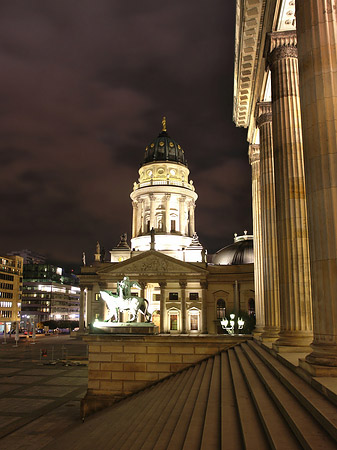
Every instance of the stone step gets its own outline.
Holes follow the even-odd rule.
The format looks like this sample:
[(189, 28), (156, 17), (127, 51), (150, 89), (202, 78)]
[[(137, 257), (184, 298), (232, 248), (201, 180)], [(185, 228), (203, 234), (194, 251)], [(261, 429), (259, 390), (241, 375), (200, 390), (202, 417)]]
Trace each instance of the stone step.
[(220, 378), (221, 374), (220, 367), (220, 355), (215, 355), (214, 357), (213, 366), (210, 383), (208, 397), (206, 404), (206, 409), (204, 419), (200, 450), (207, 450), (211, 448), (220, 448), (221, 433), (220, 424)]
[(220, 424), (221, 445), (220, 446), (221, 450), (236, 450), (244, 448), (242, 439), (239, 415), (238, 416), (237, 405), (234, 393), (233, 386), (232, 377), (230, 369), (228, 354), (227, 352), (221, 352), (221, 373), (220, 377), (221, 381), (220, 406), (221, 413)]
[[(137, 444), (140, 448), (147, 449), (153, 449), (153, 442), (156, 442), (167, 420), (176, 404), (182, 389), (185, 389), (191, 374), (191, 369), (190, 369), (179, 374), (175, 377), (174, 384), (172, 384), (165, 401), (161, 402), (157, 408), (152, 410), (152, 415), (149, 417), (143, 417), (140, 424), (141, 428), (137, 436)], [(143, 412), (147, 407), (143, 401)]]
[(282, 383), (312, 415), (329, 434), (333, 439), (337, 441), (337, 411), (336, 406), (291, 370), (279, 361), (266, 350), (256, 343), (252, 341), (248, 341), (246, 345), (254, 351), (264, 363), (275, 375)]
[[(127, 422), (130, 426), (124, 427), (125, 431), (115, 443), (116, 448), (123, 450), (130, 450), (136, 441), (139, 448), (144, 441), (145, 441), (147, 436), (143, 432), (144, 428), (149, 422), (153, 421), (153, 417), (158, 414), (162, 406), (167, 404), (172, 394), (176, 389), (179, 383), (181, 373), (175, 377), (170, 377), (166, 383), (158, 383), (157, 388), (153, 395), (144, 402), (142, 398), (144, 396), (139, 396), (138, 401), (138, 405), (134, 401), (132, 407), (136, 407), (136, 414), (133, 410), (132, 418), (128, 418)], [(160, 395), (156, 395), (157, 390), (160, 391)]]
[(290, 450), (299, 448), (299, 443), (287, 424), (282, 415), (269, 395), (263, 384), (260, 380), (255, 370), (246, 356), (241, 347), (237, 346), (235, 350), (242, 372), (261, 421), (271, 448), (286, 448)]
[(193, 368), (187, 369), (187, 371), (177, 375), (177, 384), (175, 384), (176, 388), (171, 393), (167, 403), (160, 406), (159, 410), (156, 411), (153, 420), (149, 420), (144, 424), (142, 432), (140, 435), (140, 444), (143, 442), (141, 449), (153, 449), (156, 442), (159, 440), (161, 441), (161, 437), (165, 425), (176, 409), (180, 410), (177, 405), (180, 398), (186, 390), (188, 392), (189, 388), (196, 374), (193, 375)]
[(243, 446), (246, 450), (258, 450), (269, 449), (268, 443), (256, 409), (244, 378), (234, 350), (229, 348), (228, 353), (235, 398), (237, 406), (238, 414), (240, 418), (240, 425), (242, 434)]
[(198, 395), (198, 394), (203, 377), (206, 370), (207, 361), (203, 361), (200, 365), (200, 370), (191, 388), (174, 430), (172, 430), (172, 434), (167, 446), (167, 450), (173, 450), (182, 449), (183, 447), (187, 431)]
[[(156, 450), (165, 450), (172, 435), (173, 430), (176, 426), (182, 410), (185, 404), (195, 379), (198, 373), (201, 369), (201, 365), (196, 365), (192, 370), (188, 372), (188, 376), (185, 384), (181, 383), (181, 389), (176, 399), (175, 397), (175, 404), (163, 427), (152, 448)], [(148, 442), (152, 445), (152, 440)]]
[(335, 449), (336, 445), (334, 441), (315, 419), (301, 404), (295, 396), (286, 388), (269, 368), (265, 365), (264, 361), (259, 358), (257, 354), (253, 352), (250, 346), (244, 344), (239, 347), (241, 347), (266, 389), (272, 399), (300, 443), (304, 448), (325, 449)]
[(184, 443), (183, 450), (200, 450), (200, 443), (202, 439), (205, 416), (209, 394), (210, 386), (214, 364), (214, 357), (208, 359), (205, 371), (198, 393), (191, 418), (188, 426)]

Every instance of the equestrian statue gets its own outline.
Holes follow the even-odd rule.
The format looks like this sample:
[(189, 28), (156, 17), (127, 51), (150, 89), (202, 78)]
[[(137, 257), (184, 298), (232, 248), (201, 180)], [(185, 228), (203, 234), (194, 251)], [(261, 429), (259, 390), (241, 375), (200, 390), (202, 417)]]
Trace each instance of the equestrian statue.
[(136, 281), (130, 281), (129, 277), (124, 277), (123, 280), (117, 283), (117, 295), (111, 291), (107, 290), (100, 291), (101, 298), (106, 302), (109, 311), (109, 315), (106, 321), (119, 322), (119, 312), (129, 311), (130, 317), (129, 322), (137, 321), (137, 315), (139, 310), (144, 315), (146, 323), (151, 321), (151, 315), (148, 310), (149, 302), (144, 298), (132, 296), (131, 289), (133, 287), (142, 288)]

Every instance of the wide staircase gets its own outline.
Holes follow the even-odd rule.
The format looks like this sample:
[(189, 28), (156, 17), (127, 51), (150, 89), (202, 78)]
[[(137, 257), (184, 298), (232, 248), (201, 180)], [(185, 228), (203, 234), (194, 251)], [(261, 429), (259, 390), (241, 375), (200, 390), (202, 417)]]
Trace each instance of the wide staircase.
[(167, 378), (103, 411), (99, 412), (53, 445), (54, 449), (60, 448), (85, 449), (99, 448), (132, 450), (141, 449), (171, 450), (256, 449), (337, 449), (337, 406), (277, 359), (265, 348), (250, 340), (220, 353)]

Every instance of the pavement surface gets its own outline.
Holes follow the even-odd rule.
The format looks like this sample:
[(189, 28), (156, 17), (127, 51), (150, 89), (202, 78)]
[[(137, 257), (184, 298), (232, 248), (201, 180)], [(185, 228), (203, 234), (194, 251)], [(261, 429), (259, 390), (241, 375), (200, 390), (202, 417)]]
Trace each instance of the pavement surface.
[(47, 337), (42, 335), (36, 337), (35, 342), (30, 338), (20, 339), (16, 348), (14, 336), (7, 340), (7, 344), (3, 344), (3, 334), (0, 338), (0, 450), (38, 450), (44, 447), (63, 434), (82, 422), (80, 416), (80, 400), (85, 395), (87, 388), (87, 345), (79, 340), (61, 335)]

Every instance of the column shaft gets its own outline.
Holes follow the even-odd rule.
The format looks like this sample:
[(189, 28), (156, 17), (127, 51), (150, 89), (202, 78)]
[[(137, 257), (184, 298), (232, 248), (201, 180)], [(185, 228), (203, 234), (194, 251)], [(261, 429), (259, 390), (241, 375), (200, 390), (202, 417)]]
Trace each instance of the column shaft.
[(274, 168), (274, 161), (272, 135), (272, 106), (270, 102), (265, 102), (257, 104), (257, 125), (260, 131), (260, 164), (261, 198), (262, 249), (262, 260), (264, 277), (263, 282), (265, 305), (265, 329), (261, 339), (271, 341), (277, 339), (280, 331), (280, 309), (279, 286), (278, 252), (277, 241), (276, 214), (275, 185)]
[(136, 237), (138, 233), (137, 227), (137, 223), (138, 207), (137, 209), (138, 203), (134, 201), (132, 203), (133, 210), (132, 223), (132, 238)]
[(179, 281), (180, 286), (181, 290), (181, 319), (182, 317), (181, 326), (181, 331), (184, 335), (187, 331), (186, 316), (186, 289), (187, 283), (184, 279), (183, 281)]
[(185, 234), (185, 196), (179, 198), (179, 230), (181, 234)]
[(84, 289), (85, 288), (81, 287), (80, 296), (80, 303), (79, 322), (79, 329), (80, 333), (83, 333), (84, 331), (84, 308), (85, 294)]
[(337, 368), (337, 233), (337, 92), (336, 88), (337, 70), (337, 19), (335, 2), (320, 0), (308, 0), (304, 2), (296, 1), (296, 14), (298, 33), (298, 52), (300, 76), (300, 89), (302, 112), (308, 214), (313, 306), (313, 322), (314, 340), (312, 345), (313, 351), (306, 359), (308, 363)]
[(281, 346), (285, 347), (308, 346), (312, 339), (312, 321), (310, 276), (305, 188), (300, 109), (298, 82), (298, 73), (296, 31), (270, 33), (271, 49), (268, 59), (270, 65), (272, 85), (273, 139), (275, 171), (276, 197), (276, 210), (280, 289), (280, 316), (281, 332), (275, 348), (279, 351)]
[(166, 233), (170, 233), (171, 229), (170, 222), (170, 201), (171, 195), (169, 194), (165, 194), (165, 231)]
[(192, 202), (190, 204), (190, 232), (192, 237), (195, 231), (195, 213), (194, 215), (195, 204), (196, 203)]
[(252, 207), (253, 225), (254, 247), (254, 274), (255, 296), (256, 328), (255, 326), (254, 334), (261, 334), (263, 331), (265, 323), (264, 301), (263, 282), (262, 251), (262, 240), (261, 217), (260, 185), (260, 153), (258, 145), (251, 145), (249, 149), (249, 158), (252, 169)]
[(153, 228), (155, 228), (155, 198), (154, 194), (150, 194), (150, 230)]
[(160, 287), (160, 333), (164, 333), (167, 331), (166, 328), (166, 287), (167, 283), (165, 282), (161, 282), (159, 283)]
[(208, 333), (207, 326), (207, 289), (208, 285), (207, 282), (200, 282), (200, 283), (202, 290), (202, 334), (206, 334)]

